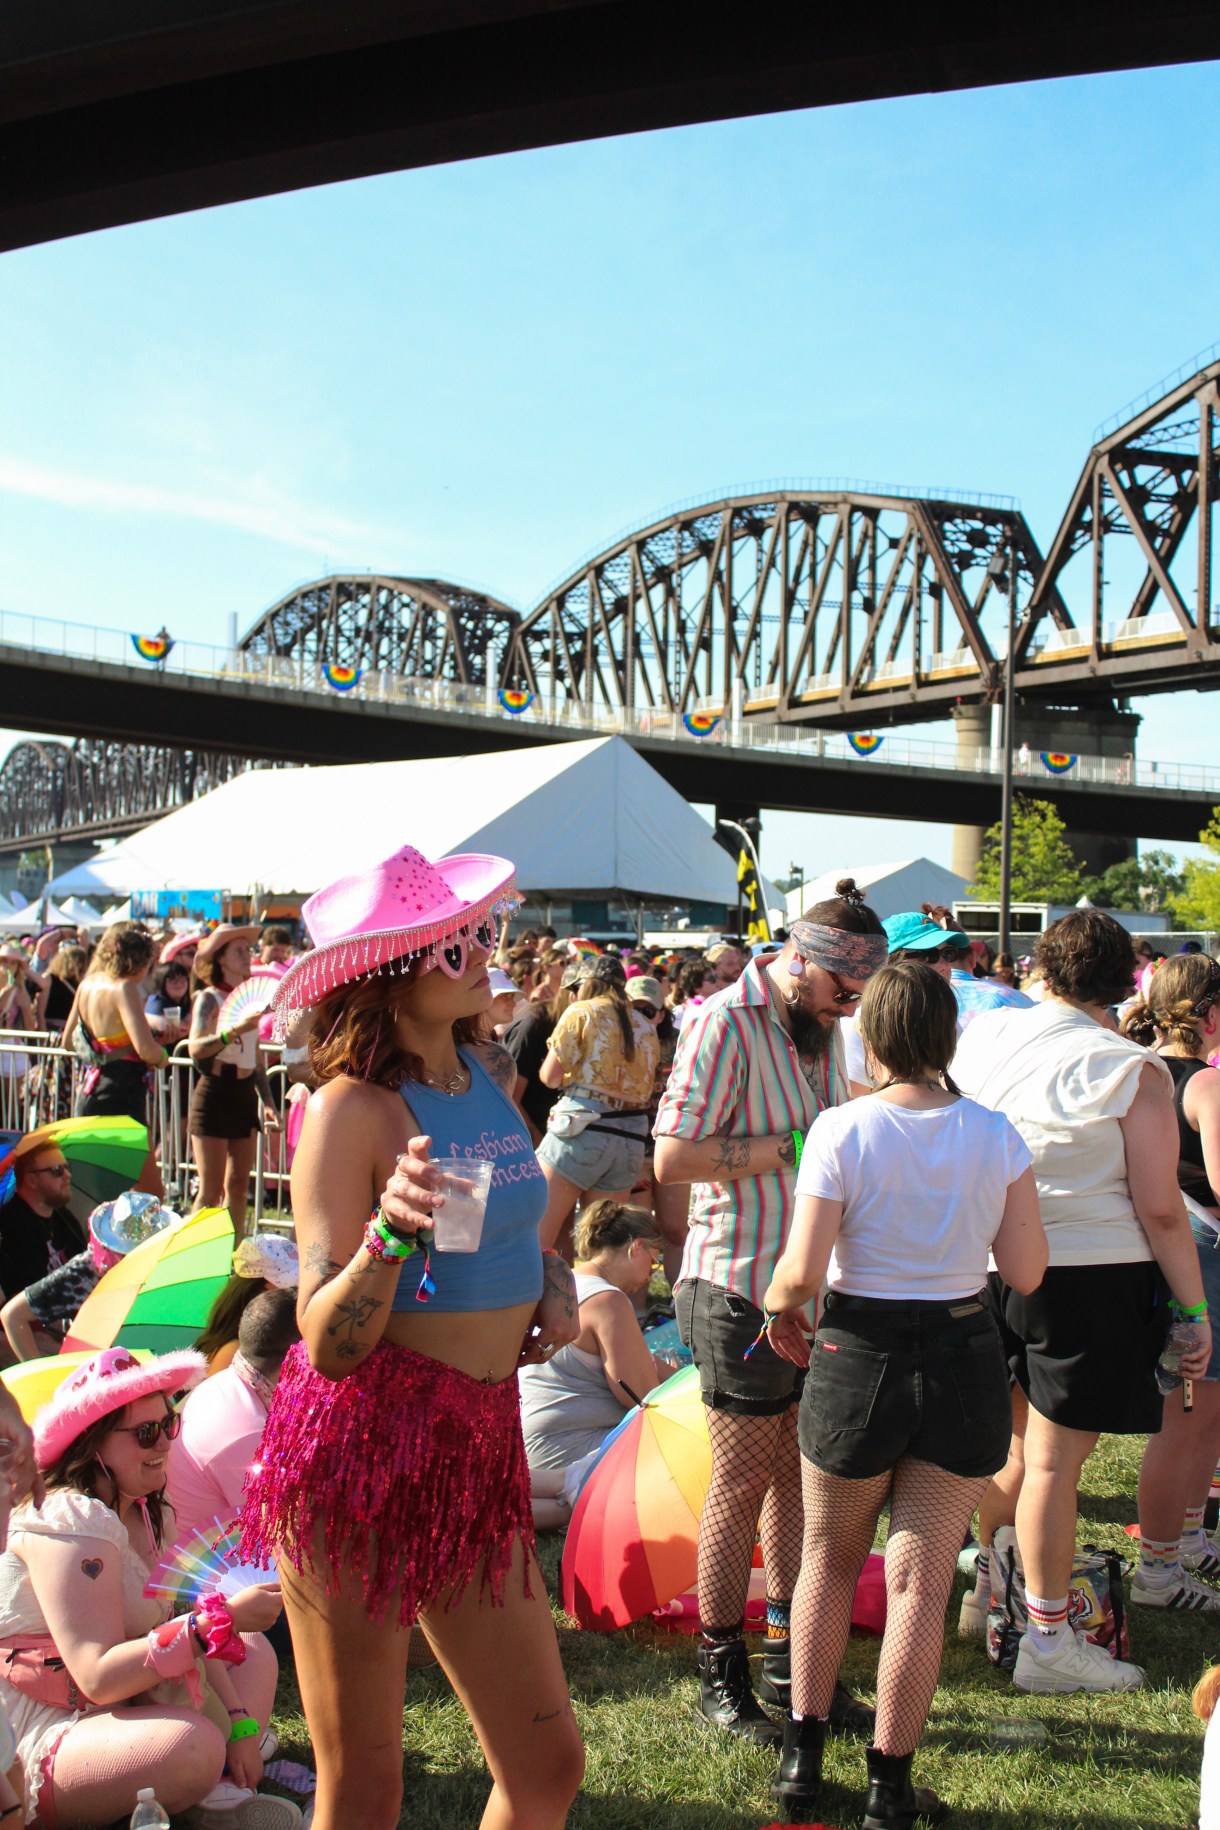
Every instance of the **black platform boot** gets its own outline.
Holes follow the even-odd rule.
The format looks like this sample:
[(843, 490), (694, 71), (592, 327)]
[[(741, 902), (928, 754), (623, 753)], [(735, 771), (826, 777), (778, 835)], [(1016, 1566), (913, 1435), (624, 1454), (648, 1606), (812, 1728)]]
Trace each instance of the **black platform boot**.
[(744, 1638), (738, 1637), (716, 1642), (701, 1641), (697, 1653), (700, 1682), (699, 1711), (711, 1725), (761, 1746), (777, 1746), (781, 1739), (781, 1729), (760, 1706), (751, 1687), (748, 1658)]
[(890, 1756), (871, 1746), (865, 1750), (869, 1784), (863, 1830), (909, 1830), (920, 1820), (933, 1824), (940, 1823), (948, 1814), (948, 1809), (929, 1788), (911, 1786), (912, 1755)]
[(798, 1823), (809, 1822), (821, 1789), (823, 1752), (828, 1723), (812, 1716), (793, 1720), (790, 1715), (784, 1720), (781, 1765), (771, 1787), (772, 1797), (782, 1802), (786, 1821)]
[(786, 1636), (767, 1639), (764, 1645), (761, 1671), (758, 1684), (758, 1697), (766, 1704), (783, 1710), (786, 1716), (791, 1707), (791, 1640)]

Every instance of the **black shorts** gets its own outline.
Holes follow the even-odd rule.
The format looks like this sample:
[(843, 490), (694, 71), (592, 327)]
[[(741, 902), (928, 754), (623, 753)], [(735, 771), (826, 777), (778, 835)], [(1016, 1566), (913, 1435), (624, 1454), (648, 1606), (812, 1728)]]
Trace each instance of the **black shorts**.
[(76, 1117), (125, 1116), (147, 1126), (149, 1069), (142, 1061), (124, 1058), (102, 1062), (93, 1087), (77, 1099)]
[(748, 1415), (778, 1415), (797, 1403), (806, 1374), (775, 1353), (765, 1335), (745, 1358), (762, 1327), (763, 1313), (744, 1297), (701, 1279), (683, 1281), (675, 1293), (675, 1310), (681, 1341), (688, 1347), (699, 1370), (703, 1402), (707, 1408)]
[(961, 1478), (980, 1478), (996, 1473), (1006, 1462), (1011, 1435), (1011, 1402), (1003, 1349), (995, 1321), (981, 1296), (951, 1303), (842, 1296), (831, 1292), (824, 1303), (798, 1417), (801, 1455), (823, 1472), (847, 1479), (869, 1479), (890, 1470), (904, 1457), (925, 1461)]
[(1011, 1373), (1036, 1411), (1051, 1422), (1082, 1431), (1127, 1434), (1155, 1433), (1161, 1428), (1162, 1400), (1152, 1375), (1168, 1328), (1167, 1286), (1157, 1264), (1148, 1263), (1050, 1267), (1039, 1289), (1029, 1295), (1018, 1294), (993, 1273), (987, 1291), (998, 1319)]
[(260, 1129), (260, 1106), (258, 1089), (252, 1074), (239, 1078), (236, 1068), (224, 1063), (220, 1068), (200, 1075), (191, 1098), (188, 1119), (188, 1135), (232, 1141), (247, 1139)]

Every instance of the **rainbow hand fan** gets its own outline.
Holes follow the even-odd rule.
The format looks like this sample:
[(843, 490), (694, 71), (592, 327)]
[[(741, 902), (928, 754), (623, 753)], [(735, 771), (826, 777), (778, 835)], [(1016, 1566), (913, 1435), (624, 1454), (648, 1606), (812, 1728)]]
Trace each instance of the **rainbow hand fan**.
[(170, 1600), (176, 1611), (187, 1611), (206, 1594), (218, 1593), (228, 1597), (253, 1584), (275, 1582), (279, 1577), (274, 1567), (267, 1568), (242, 1562), (239, 1554), (240, 1524), (217, 1516), (168, 1551), (153, 1570), (143, 1591), (144, 1599)]
[(158, 662), (167, 658), (174, 645), (173, 640), (167, 637), (149, 637), (132, 634), (131, 640), (136, 651), (141, 657), (151, 662)]
[(276, 979), (260, 975), (247, 978), (228, 995), (221, 1008), (218, 1020), (218, 1029), (231, 1030), (243, 1019), (253, 1013), (261, 1014), (270, 1007), (279, 985)]

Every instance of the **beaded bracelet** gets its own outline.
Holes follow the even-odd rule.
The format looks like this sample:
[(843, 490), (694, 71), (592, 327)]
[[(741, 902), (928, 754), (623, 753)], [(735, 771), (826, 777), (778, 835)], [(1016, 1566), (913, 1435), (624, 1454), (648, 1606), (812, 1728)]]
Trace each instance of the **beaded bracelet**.
[(256, 1719), (244, 1714), (240, 1719), (232, 1722), (229, 1737), (230, 1743), (261, 1735), (260, 1725)]
[(416, 1240), (391, 1228), (378, 1207), (371, 1215), (364, 1232), (363, 1243), (370, 1256), (381, 1262), (391, 1262), (400, 1264), (420, 1249)]

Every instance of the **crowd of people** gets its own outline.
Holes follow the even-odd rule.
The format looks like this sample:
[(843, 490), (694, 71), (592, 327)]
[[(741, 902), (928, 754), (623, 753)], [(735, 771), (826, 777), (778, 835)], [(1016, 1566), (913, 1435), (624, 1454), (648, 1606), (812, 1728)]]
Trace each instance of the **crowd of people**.
[[(432, 862), (407, 847), (306, 901), (303, 935), (225, 925), (187, 936), (122, 922), (101, 937), (38, 935), (4, 954), (10, 1030), (51, 1028), (87, 1061), (80, 1111), (143, 1116), (149, 1076), (183, 1043), (198, 1074), (188, 1111), (199, 1206), (227, 1205), (235, 1223), (234, 1274), (194, 1352), (141, 1362), (116, 1347), (69, 1374), (30, 1432), (0, 1394), (0, 1514), (13, 1507), (0, 1568), (0, 1820), (105, 1826), (131, 1809), (140, 1785), (200, 1825), (290, 1828), (298, 1808), (260, 1791), (280, 1654), (292, 1657), (318, 1771), (313, 1830), (391, 1830), (401, 1819), (403, 1688), (422, 1634), (468, 1714), (492, 1777), (483, 1830), (560, 1830), (581, 1785), (584, 1756), (533, 1534), (564, 1527), (622, 1419), (688, 1358), (707, 1420), (711, 1472), (697, 1538), (698, 1712), (709, 1731), (775, 1751), (774, 1793), (788, 1822), (817, 1816), (828, 1734), (862, 1739), (865, 1830), (901, 1830), (946, 1813), (912, 1771), (939, 1675), (947, 1606), (963, 1542), (979, 1547), (958, 1631), (983, 1637), (999, 1602), (1018, 1617), (1012, 1683), (1034, 1695), (1133, 1690), (1145, 1673), (1073, 1619), (1078, 1482), (1102, 1432), (1144, 1437), (1133, 1610), (1220, 1612), (1220, 1546), (1202, 1522), (1220, 1447), (1220, 1192), (1220, 965), (1196, 949), (1154, 962), (1110, 916), (1083, 908), (1051, 926), (1024, 959), (991, 955), (933, 905), (879, 919), (849, 878), (773, 943), (674, 953), (513, 931), (514, 867), (483, 854)], [(51, 1128), (18, 1141), (0, 1221), (0, 1320), (15, 1358), (54, 1352), (81, 1299), (134, 1238), (166, 1223), (153, 1152), (122, 1216), (99, 1209), (85, 1233), (66, 1210), (72, 1169)], [(241, 1557), (268, 1578), (175, 1615), (144, 1590), (166, 1548), (216, 1519), (240, 1521)], [(885, 1511), (887, 1613), (872, 1707), (840, 1681), (857, 1583)], [(243, 1233), (256, 1136), (288, 1119), (293, 1240)], [(222, 1027), (224, 1001), (255, 970), (274, 976), (274, 1046), (302, 1092), (286, 1112), (266, 1084), (267, 1013)], [(748, 1660), (745, 1605), (758, 1546), (766, 1585), (765, 1639), (757, 1683)], [(648, 1310), (671, 1303), (677, 1346), (653, 1352)]]

